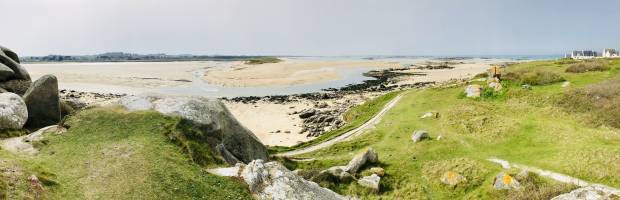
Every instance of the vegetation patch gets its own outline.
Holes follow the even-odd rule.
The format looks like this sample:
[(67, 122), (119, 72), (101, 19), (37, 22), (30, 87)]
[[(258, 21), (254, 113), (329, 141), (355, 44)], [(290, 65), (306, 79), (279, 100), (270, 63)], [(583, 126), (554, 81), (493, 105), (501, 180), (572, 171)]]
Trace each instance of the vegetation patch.
[(604, 60), (600, 60), (596, 59), (597, 60), (590, 60), (577, 63), (570, 65), (565, 71), (569, 73), (582, 73), (596, 71), (606, 71), (610, 69), (608, 65), (608, 61)]
[(558, 101), (558, 104), (568, 109), (569, 111), (583, 113), (590, 116), (587, 120), (596, 125), (605, 125), (620, 128), (620, 77), (617, 77), (616, 79), (597, 84), (592, 85), (582, 88), (575, 89), (564, 93)]
[(536, 85), (543, 85), (560, 82), (565, 81), (565, 79), (559, 74), (555, 72), (548, 70), (538, 69), (533, 71), (522, 69), (524, 70), (519, 70), (511, 71), (502, 76), (503, 79), (511, 81), (515, 83), (521, 84)]
[[(218, 166), (218, 159), (207, 153), (203, 145), (209, 141), (200, 140), (199, 133), (181, 132), (188, 130), (183, 121), (176, 117), (169, 117), (152, 111), (138, 112), (127, 112), (120, 109), (107, 107), (84, 110), (69, 118), (66, 123), (71, 127), (63, 134), (47, 136), (48, 142), (41, 145), (40, 153), (24, 162), (20, 162), (24, 169), (35, 169), (23, 175), (36, 174), (46, 187), (45, 194), (46, 199), (247, 199), (251, 199), (247, 186), (239, 180), (212, 175), (206, 172), (202, 166)], [(25, 193), (29, 190), (21, 187), (18, 192)], [(0, 158), (6, 152), (0, 150)]]
[(0, 130), (0, 139), (14, 137), (16, 137), (28, 134), (28, 131), (24, 129), (20, 130), (16, 130), (2, 129), (4, 130)]
[(281, 59), (274, 57), (260, 57), (258, 58), (254, 58), (246, 61), (245, 63), (251, 65), (257, 65), (271, 63), (277, 63), (282, 61)]
[[(466, 191), (474, 188), (480, 185), (484, 182), (487, 175), (490, 171), (479, 161), (467, 158), (457, 158), (455, 159), (426, 162), (422, 168), (424, 178), (429, 182), (437, 185), (449, 190), (459, 190)], [(453, 187), (453, 186), (446, 185), (441, 182), (442, 177), (447, 171), (451, 171), (457, 173), (465, 178), (465, 180)]]

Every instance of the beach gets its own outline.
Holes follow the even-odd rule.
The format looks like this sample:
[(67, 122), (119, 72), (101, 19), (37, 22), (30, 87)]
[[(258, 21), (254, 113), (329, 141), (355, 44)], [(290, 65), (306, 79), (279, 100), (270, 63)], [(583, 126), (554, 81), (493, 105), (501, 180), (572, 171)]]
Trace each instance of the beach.
[[(342, 125), (334, 123), (342, 120), (342, 114), (351, 107), (362, 104), (368, 100), (394, 90), (405, 89), (417, 83), (438, 83), (469, 78), (488, 69), (491, 64), (511, 62), (505, 59), (473, 59), (445, 60), (424, 58), (408, 59), (386, 59), (380, 60), (348, 59), (326, 60), (317, 59), (283, 58), (284, 62), (256, 65), (248, 65), (241, 62), (133, 62), (111, 63), (75, 63), (29, 64), (24, 65), (35, 79), (45, 74), (53, 74), (57, 76), (64, 96), (77, 96), (82, 101), (92, 104), (110, 104), (117, 96), (96, 95), (100, 93), (131, 95), (147, 93), (158, 93), (166, 95), (201, 95), (205, 91), (198, 90), (203, 84), (217, 89), (208, 94), (227, 91), (248, 90), (265, 91), (263, 95), (260, 91), (257, 96), (281, 95), (284, 100), (275, 100), (268, 98), (226, 98), (222, 100), (234, 116), (266, 145), (273, 146), (291, 146), (311, 139), (323, 133), (337, 128)], [(337, 88), (349, 84), (356, 84), (370, 78), (357, 74), (342, 75), (349, 70), (394, 72), (400, 75), (384, 79), (385, 83), (373, 86), (364, 85), (360, 90), (321, 92), (333, 86)], [(301, 111), (314, 109), (328, 117), (335, 117), (335, 122), (330, 124), (307, 123), (298, 115)], [(312, 87), (310, 91), (331, 94), (330, 98), (308, 98), (294, 95), (290, 93), (304, 93), (309, 90), (295, 91), (295, 87)], [(428, 69), (424, 66), (440, 66), (447, 65), (451, 68)], [(175, 88), (184, 88), (184, 93), (167, 93)], [(287, 88), (293, 91), (277, 94)], [(377, 90), (382, 85), (393, 87)]]

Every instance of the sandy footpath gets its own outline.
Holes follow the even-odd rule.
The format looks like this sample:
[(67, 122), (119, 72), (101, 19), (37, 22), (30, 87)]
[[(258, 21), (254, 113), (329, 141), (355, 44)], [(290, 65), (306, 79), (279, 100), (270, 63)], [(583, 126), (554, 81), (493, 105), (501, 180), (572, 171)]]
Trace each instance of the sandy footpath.
[(239, 62), (231, 67), (210, 69), (204, 75), (204, 79), (209, 83), (218, 85), (244, 87), (269, 86), (284, 86), (300, 84), (314, 83), (322, 81), (336, 80), (341, 78), (337, 70), (359, 68), (370, 68), (377, 69), (394, 67), (398, 67), (398, 63), (394, 62), (365, 60), (331, 60), (327, 61), (323, 60), (312, 60), (284, 59), (284, 62), (255, 65), (249, 65)]

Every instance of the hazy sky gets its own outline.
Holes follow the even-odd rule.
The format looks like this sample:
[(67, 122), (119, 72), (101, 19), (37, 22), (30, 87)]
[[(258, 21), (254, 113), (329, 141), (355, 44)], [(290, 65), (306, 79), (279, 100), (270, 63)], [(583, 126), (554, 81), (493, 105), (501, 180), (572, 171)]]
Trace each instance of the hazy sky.
[(620, 1), (616, 0), (375, 0), (156, 0), (0, 0), (1, 27), (0, 32), (0, 45), (7, 46), (22, 55), (73, 54), (92, 54), (113, 51), (144, 53), (162, 53), (282, 55), (423, 55), (522, 54), (559, 54), (574, 49), (590, 48), (597, 50), (608, 47), (620, 48)]

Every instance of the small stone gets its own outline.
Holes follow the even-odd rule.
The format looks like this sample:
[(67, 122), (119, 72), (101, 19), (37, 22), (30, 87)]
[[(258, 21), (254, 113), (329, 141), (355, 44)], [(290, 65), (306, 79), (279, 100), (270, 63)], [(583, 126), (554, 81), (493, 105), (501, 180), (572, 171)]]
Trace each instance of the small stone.
[(466, 181), (466, 178), (458, 173), (454, 171), (447, 171), (442, 175), (441, 180), (442, 183), (452, 186), (455, 186), (462, 182)]
[(564, 83), (560, 86), (563, 88), (569, 87), (571, 83), (568, 81), (567, 81), (563, 82)]
[(412, 135), (411, 138), (415, 144), (416, 143), (426, 139), (430, 138), (428, 132), (423, 130), (417, 130), (419, 131), (415, 131)]
[(431, 112), (428, 112), (424, 114), (419, 118), (423, 119), (432, 117), (435, 115)]
[(373, 191), (378, 192), (379, 190), (379, 185), (381, 177), (375, 174), (372, 174), (372, 175), (364, 177), (358, 180), (358, 184), (364, 187), (372, 189)]

